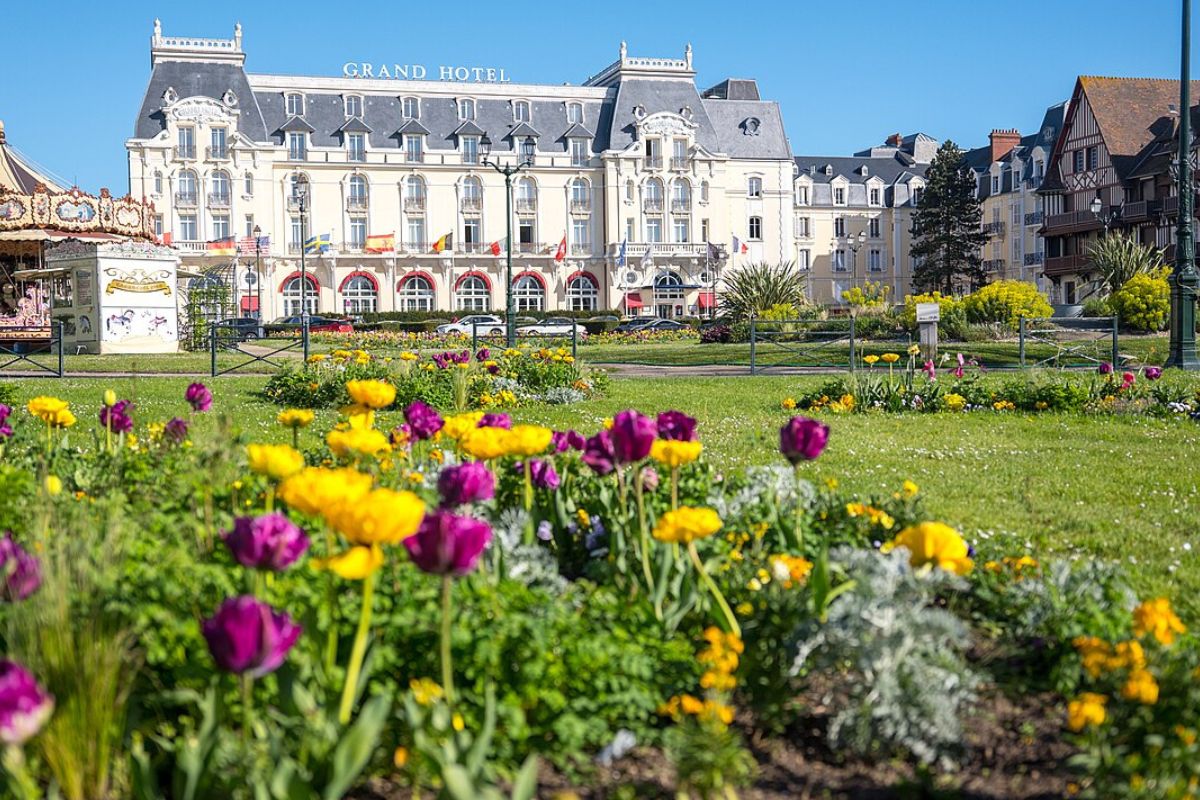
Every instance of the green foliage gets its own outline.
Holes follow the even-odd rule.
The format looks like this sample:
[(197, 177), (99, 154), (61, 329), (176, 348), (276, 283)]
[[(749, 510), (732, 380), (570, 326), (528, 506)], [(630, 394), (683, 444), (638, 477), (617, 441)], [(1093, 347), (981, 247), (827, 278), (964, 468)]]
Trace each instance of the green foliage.
[(882, 282), (872, 282), (867, 280), (860, 286), (854, 286), (842, 292), (841, 297), (853, 309), (860, 313), (881, 313), (888, 308), (891, 287)]
[(720, 312), (734, 321), (744, 320), (778, 306), (790, 306), (798, 308), (808, 305), (806, 292), (807, 274), (790, 261), (772, 264), (752, 263), (726, 271), (723, 276), (724, 290), (720, 296)]
[(716, 721), (686, 717), (667, 732), (665, 739), (667, 755), (675, 769), (677, 782), (687, 797), (698, 797), (702, 800), (735, 797), (734, 788), (746, 785), (752, 780), (756, 770), (756, 763), (752, 754), (745, 748), (737, 731)]
[(1053, 315), (1053, 310), (1046, 299), (1033, 283), (1015, 280), (1001, 280), (987, 285), (966, 296), (962, 301), (969, 323), (1000, 323), (1015, 331), (1019, 326), (1019, 318), (1044, 318)]
[(1164, 329), (1169, 317), (1170, 303), (1169, 268), (1162, 268), (1136, 274), (1124, 283), (1109, 299), (1109, 303), (1122, 325), (1135, 330), (1146, 331), (1155, 331)]
[(17, 393), (17, 387), (11, 383), (0, 383), (0, 403), (12, 407), (16, 401)]
[(913, 287), (927, 291), (938, 289), (949, 294), (957, 282), (966, 282), (973, 285), (983, 282), (985, 276), (979, 251), (988, 238), (981, 230), (981, 209), (975, 194), (976, 187), (973, 179), (963, 167), (964, 151), (948, 139), (939, 148), (926, 173), (927, 184), (921, 196), (917, 211), (913, 216), (911, 255), (919, 261), (913, 275)]
[(1164, 265), (1163, 250), (1142, 244), (1133, 233), (1113, 231), (1097, 240), (1089, 246), (1087, 253), (1089, 264), (1100, 273), (1103, 295), (1107, 297), (1117, 292), (1136, 276), (1158, 272)]
[(966, 312), (961, 299), (949, 294), (944, 295), (938, 291), (924, 294), (906, 295), (901, 320), (905, 328), (911, 332), (916, 332), (918, 327), (916, 320), (916, 304), (921, 303), (938, 303), (940, 309), (939, 336), (948, 339), (961, 339), (967, 324)]

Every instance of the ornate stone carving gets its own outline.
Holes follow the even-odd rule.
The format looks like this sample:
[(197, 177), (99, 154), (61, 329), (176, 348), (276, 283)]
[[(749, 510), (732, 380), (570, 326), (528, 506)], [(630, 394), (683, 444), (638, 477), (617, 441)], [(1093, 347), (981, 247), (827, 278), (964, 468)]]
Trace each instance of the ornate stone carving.
[(667, 136), (688, 136), (697, 128), (696, 124), (682, 115), (669, 112), (658, 112), (639, 119), (637, 126), (640, 139), (648, 135)]
[(169, 109), (169, 113), (172, 118), (177, 120), (200, 121), (228, 121), (231, 116), (231, 110), (210, 97), (194, 96), (180, 100)]

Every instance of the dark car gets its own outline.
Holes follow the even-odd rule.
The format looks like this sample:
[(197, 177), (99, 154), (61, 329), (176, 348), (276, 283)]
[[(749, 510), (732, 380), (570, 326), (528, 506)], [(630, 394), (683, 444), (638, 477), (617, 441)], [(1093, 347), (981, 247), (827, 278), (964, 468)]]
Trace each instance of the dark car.
[(219, 337), (234, 339), (240, 341), (258, 339), (264, 336), (262, 323), (259, 319), (251, 317), (226, 318), (215, 323)]

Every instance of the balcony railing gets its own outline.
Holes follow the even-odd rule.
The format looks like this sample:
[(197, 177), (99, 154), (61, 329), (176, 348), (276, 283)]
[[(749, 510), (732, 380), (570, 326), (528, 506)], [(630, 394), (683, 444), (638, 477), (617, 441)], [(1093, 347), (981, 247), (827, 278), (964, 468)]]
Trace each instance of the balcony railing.
[(178, 160), (195, 160), (196, 156), (196, 150), (194, 146), (174, 146), (174, 157)]
[(1006, 262), (1004, 259), (991, 259), (982, 262), (982, 266), (985, 271), (1001, 273), (1005, 270)]
[(175, 205), (178, 207), (189, 207), (193, 208), (197, 206), (197, 195), (193, 192), (176, 192), (174, 199)]
[(424, 159), (424, 155), (423, 151), (405, 151), (405, 161), (408, 163), (423, 163)]
[(366, 196), (352, 195), (347, 198), (346, 203), (347, 209), (353, 211), (362, 211), (367, 209), (369, 205), (368, 197)]
[(533, 254), (542, 252), (548, 250), (548, 245), (543, 243), (527, 242), (520, 242), (515, 245), (515, 251), (524, 254)]
[(677, 198), (672, 200), (671, 205), (672, 213), (679, 214), (688, 214), (691, 210), (691, 203), (690, 199), (683, 199)]
[(581, 256), (590, 255), (593, 251), (592, 243), (572, 243), (570, 246), (570, 252), (572, 255)]
[(982, 225), (982, 232), (990, 236), (1003, 236), (1006, 228), (1006, 223), (1002, 221), (993, 221)]
[[(708, 257), (708, 246), (705, 242), (689, 243), (671, 243), (667, 242), (643, 243), (628, 242), (626, 246), (626, 256), (631, 259), (635, 255), (640, 257), (651, 247), (653, 247), (652, 257), (663, 256), (679, 256)], [(621, 242), (613, 242), (608, 244), (607, 249), (608, 254), (612, 256), (620, 255)]]
[(1055, 276), (1077, 272), (1087, 267), (1088, 260), (1086, 255), (1073, 255), (1054, 257), (1046, 257), (1044, 261), (1044, 271), (1047, 276)]
[(347, 162), (364, 163), (367, 159), (365, 151), (361, 150), (349, 150), (347, 154)]
[(403, 202), (405, 211), (409, 213), (424, 213), (426, 209), (426, 196), (422, 195), (416, 196), (405, 196)]
[(1164, 199), (1162, 207), (1164, 214), (1169, 216), (1178, 214), (1179, 199), (1178, 196), (1173, 196)]
[(404, 251), (410, 253), (424, 253), (430, 249), (429, 243), (423, 240), (417, 240), (415, 241), (406, 241), (401, 246)]
[(680, 157), (676, 156), (671, 158), (670, 164), (670, 168), (675, 171), (686, 171), (689, 167), (689, 159), (686, 157)]
[(231, 204), (231, 195), (223, 193), (210, 193), (207, 197), (207, 204), (209, 208), (220, 209), (228, 209)]
[(1024, 264), (1027, 266), (1035, 266), (1044, 263), (1044, 252), (1033, 252), (1024, 254)]
[(217, 147), (210, 146), (206, 148), (206, 159), (209, 160), (220, 161), (229, 160), (230, 156), (229, 150), (227, 146)]
[(1128, 222), (1145, 219), (1150, 215), (1150, 205), (1149, 201), (1141, 200), (1143, 201), (1134, 201), (1125, 203), (1121, 209), (1121, 220)]
[[(1048, 232), (1058, 229), (1077, 228), (1092, 229), (1101, 227), (1100, 219), (1089, 210), (1084, 210), (1048, 215), (1045, 219), (1045, 227)], [(1105, 208), (1102, 213), (1107, 213), (1109, 209)]]
[(647, 169), (661, 169), (663, 165), (663, 161), (661, 156), (645, 156), (643, 160), (643, 166)]
[(207, 242), (195, 240), (174, 240), (171, 245), (175, 249), (190, 252), (203, 252), (207, 250)]
[(462, 242), (455, 246), (456, 251), (466, 253), (482, 253), (488, 250), (490, 246), (489, 244), (482, 242)]
[(307, 152), (306, 148), (289, 148), (288, 156), (288, 160), (293, 161), (303, 161), (307, 160)]
[(289, 196), (286, 201), (288, 212), (300, 212), (303, 202), (299, 197)]
[(479, 212), (482, 208), (482, 198), (477, 196), (467, 196), (461, 198), (460, 203), (461, 210), (464, 211)]
[(1037, 212), (1026, 213), (1024, 216), (1024, 226), (1040, 226), (1044, 220), (1044, 215), (1042, 211), (1035, 211)]
[(570, 209), (572, 213), (579, 214), (590, 214), (592, 209), (591, 199), (572, 199), (570, 203)]
[(536, 197), (516, 197), (514, 203), (517, 212), (529, 213), (536, 211), (538, 203)]
[(652, 213), (661, 213), (663, 209), (663, 200), (660, 198), (654, 198), (648, 197), (643, 199), (643, 205), (644, 211)]

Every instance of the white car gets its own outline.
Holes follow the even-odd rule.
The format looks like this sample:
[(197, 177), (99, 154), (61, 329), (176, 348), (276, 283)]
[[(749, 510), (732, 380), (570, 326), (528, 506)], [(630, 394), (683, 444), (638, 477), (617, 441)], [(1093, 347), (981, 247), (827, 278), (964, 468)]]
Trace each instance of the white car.
[(569, 337), (573, 334), (578, 338), (584, 338), (587, 334), (586, 329), (569, 318), (547, 318), (534, 324), (518, 328), (518, 334), (525, 335), (559, 336)]
[(435, 329), (437, 334), (446, 335), (446, 334), (485, 335), (503, 334), (505, 330), (504, 320), (494, 315), (468, 315), (454, 322), (440, 325)]

